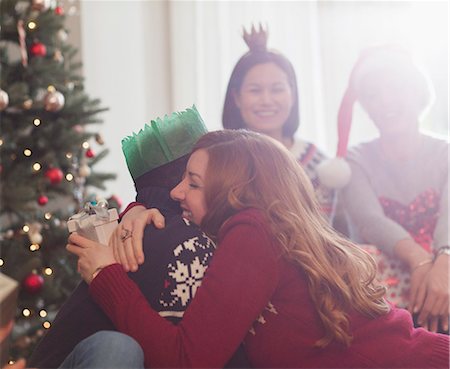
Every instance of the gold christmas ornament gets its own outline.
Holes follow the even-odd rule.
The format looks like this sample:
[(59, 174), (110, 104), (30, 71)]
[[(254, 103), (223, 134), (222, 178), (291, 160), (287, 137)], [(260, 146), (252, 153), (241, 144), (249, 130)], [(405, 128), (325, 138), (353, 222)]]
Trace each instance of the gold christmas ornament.
[(32, 109), (31, 108), (33, 104), (33, 100), (32, 99), (28, 99), (23, 102), (23, 108), (26, 110)]
[(95, 133), (95, 138), (96, 142), (100, 145), (104, 145), (104, 141), (102, 136), (98, 133), (96, 135)]
[(64, 57), (61, 51), (57, 49), (58, 50), (55, 50), (54, 54), (53, 59), (59, 63), (63, 63), (64, 61)]
[(43, 239), (43, 237), (40, 233), (36, 232), (32, 232), (34, 233), (28, 233), (29, 239), (32, 244), (41, 244)]
[(91, 174), (91, 170), (89, 166), (86, 164), (84, 164), (80, 166), (79, 171), (79, 176), (84, 178), (89, 176)]
[(0, 111), (2, 111), (6, 109), (9, 103), (9, 97), (7, 93), (3, 90), (0, 89)]
[(52, 91), (54, 92), (49, 92), (45, 95), (44, 100), (44, 109), (50, 112), (56, 112), (60, 110), (64, 107), (65, 99), (63, 94), (58, 91)]

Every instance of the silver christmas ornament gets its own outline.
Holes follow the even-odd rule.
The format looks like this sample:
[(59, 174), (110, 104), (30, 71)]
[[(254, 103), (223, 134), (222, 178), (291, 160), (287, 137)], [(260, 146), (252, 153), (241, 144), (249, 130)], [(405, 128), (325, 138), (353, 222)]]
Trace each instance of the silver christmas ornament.
[(57, 91), (52, 91), (54, 92), (49, 92), (45, 95), (44, 100), (44, 109), (50, 112), (56, 112), (60, 110), (64, 107), (65, 99), (63, 94)]
[(7, 107), (9, 103), (9, 97), (7, 93), (3, 90), (0, 89), (0, 111), (2, 111), (7, 108)]
[(64, 43), (65, 42), (66, 42), (68, 38), (68, 34), (64, 29), (60, 29), (57, 33), (57, 37), (59, 41)]

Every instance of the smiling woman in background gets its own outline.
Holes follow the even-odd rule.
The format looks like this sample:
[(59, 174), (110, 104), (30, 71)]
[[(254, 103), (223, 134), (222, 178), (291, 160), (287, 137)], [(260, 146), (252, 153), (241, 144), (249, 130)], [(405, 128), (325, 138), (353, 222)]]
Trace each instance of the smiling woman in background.
[(229, 129), (246, 129), (266, 134), (280, 142), (295, 156), (305, 170), (313, 185), (319, 202), (322, 214), (330, 221), (332, 216), (334, 197), (334, 191), (324, 186), (320, 181), (316, 172), (316, 168), (326, 157), (314, 144), (294, 137), (299, 125), (299, 98), (295, 71), (290, 61), (282, 54), (274, 50), (267, 50), (267, 32), (260, 27), (258, 32), (253, 26), (250, 33), (244, 32), (244, 39), (250, 50), (239, 59), (232, 72), (227, 89), (222, 118), (223, 127)]
[(377, 246), (376, 250), (370, 249), (378, 260), (380, 277), (389, 287), (388, 298), (398, 306), (407, 308), (416, 315), (418, 324), (433, 331), (439, 330), (448, 332), (449, 312), (449, 263), (450, 247), (448, 227), (448, 142), (421, 133), (419, 129), (420, 120), (431, 103), (433, 95), (430, 83), (423, 72), (413, 61), (411, 55), (404, 50), (393, 46), (383, 46), (365, 50), (353, 68), (348, 88), (342, 102), (339, 122), (341, 157), (345, 155), (351, 121), (351, 111), (354, 102), (358, 101), (378, 129), (379, 138), (359, 145), (350, 150), (348, 157), (352, 172), (351, 181), (344, 191), (345, 206), (350, 218), (351, 237), (356, 241)]

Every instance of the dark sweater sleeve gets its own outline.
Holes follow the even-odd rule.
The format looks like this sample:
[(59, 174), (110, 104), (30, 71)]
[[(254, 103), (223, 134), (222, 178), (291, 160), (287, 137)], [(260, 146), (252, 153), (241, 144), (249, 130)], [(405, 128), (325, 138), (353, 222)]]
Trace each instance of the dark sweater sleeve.
[(244, 338), (259, 314), (267, 304), (277, 284), (279, 273), (276, 260), (276, 254), (271, 238), (260, 220), (242, 212), (228, 221), (225, 232), (200, 288), (185, 313), (182, 321), (176, 326), (161, 318), (149, 305), (136, 286), (127, 276), (118, 263), (107, 267), (95, 278), (90, 287), (91, 295), (112, 320), (119, 330), (134, 337), (144, 349), (147, 367), (199, 367), (222, 368)]

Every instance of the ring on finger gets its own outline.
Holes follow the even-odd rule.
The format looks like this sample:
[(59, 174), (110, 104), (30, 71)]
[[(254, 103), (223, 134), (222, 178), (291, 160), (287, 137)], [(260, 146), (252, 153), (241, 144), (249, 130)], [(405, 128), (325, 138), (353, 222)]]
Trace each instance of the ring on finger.
[(127, 239), (131, 237), (132, 237), (132, 231), (124, 228), (122, 231), (122, 233), (120, 237), (122, 242), (123, 242)]

